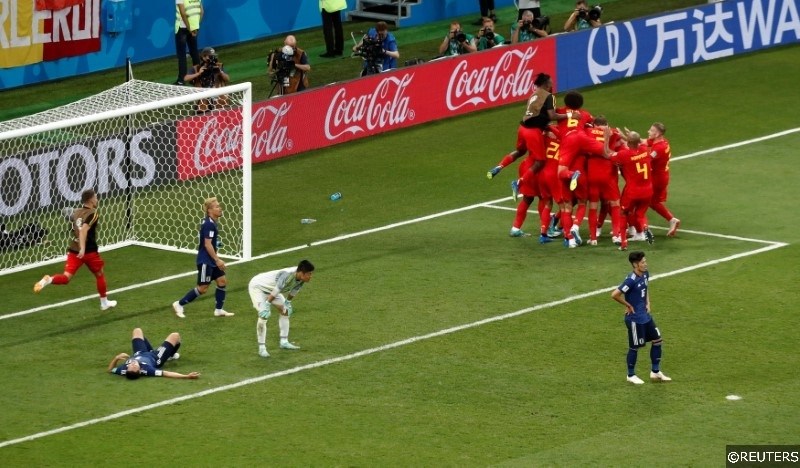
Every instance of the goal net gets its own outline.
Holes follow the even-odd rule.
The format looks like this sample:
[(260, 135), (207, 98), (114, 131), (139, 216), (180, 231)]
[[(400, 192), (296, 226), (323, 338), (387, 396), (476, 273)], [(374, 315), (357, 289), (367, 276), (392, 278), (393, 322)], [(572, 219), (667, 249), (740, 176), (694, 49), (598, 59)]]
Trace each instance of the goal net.
[(251, 254), (250, 212), (251, 164), (251, 84), (247, 83), (214, 89), (184, 87), (132, 80), (111, 89), (79, 101), (34, 115), (0, 123), (0, 275), (63, 260), (72, 234), (67, 217), (80, 203), (81, 192), (90, 188), (97, 192), (99, 200), (98, 244), (101, 252), (113, 248), (135, 245), (195, 253), (199, 242), (198, 233), (205, 199), (216, 196), (223, 206), (220, 255), (229, 258), (249, 258)]

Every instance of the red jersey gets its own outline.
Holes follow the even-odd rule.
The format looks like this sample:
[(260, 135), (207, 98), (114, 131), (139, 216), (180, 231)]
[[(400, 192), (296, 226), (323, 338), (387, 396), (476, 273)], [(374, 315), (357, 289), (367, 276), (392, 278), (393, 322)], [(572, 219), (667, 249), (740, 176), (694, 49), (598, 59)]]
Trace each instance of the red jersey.
[(571, 118), (564, 119), (557, 122), (560, 137), (562, 138), (569, 133), (576, 130), (583, 129), (594, 121), (594, 118), (587, 110), (583, 109), (576, 111), (566, 107), (560, 107), (555, 109), (556, 113), (565, 114), (568, 112), (578, 112), (579, 116), (577, 119)]
[(560, 157), (559, 164), (569, 168), (583, 170), (583, 167), (576, 167), (575, 160), (584, 155), (597, 156), (602, 156), (604, 153), (604, 146), (602, 141), (598, 142), (594, 137), (585, 130), (568, 132), (561, 140)]
[(649, 140), (648, 139), (647, 144), (650, 149), (650, 156), (652, 157), (653, 183), (657, 184), (669, 181), (669, 163), (671, 155), (671, 149), (668, 140), (663, 138), (657, 141)]
[(625, 179), (626, 185), (625, 190), (635, 190), (638, 196), (645, 196), (650, 197), (652, 193), (652, 171), (651, 158), (647, 144), (640, 144), (636, 149), (632, 148), (626, 147), (617, 152), (612, 158), (613, 161), (621, 166), (622, 174)]

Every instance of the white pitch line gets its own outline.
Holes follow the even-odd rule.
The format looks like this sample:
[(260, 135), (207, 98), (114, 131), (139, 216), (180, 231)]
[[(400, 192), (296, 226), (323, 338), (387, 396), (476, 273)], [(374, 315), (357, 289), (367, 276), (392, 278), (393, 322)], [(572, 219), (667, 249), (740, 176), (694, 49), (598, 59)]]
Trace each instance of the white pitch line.
[[(443, 336), (492, 323), (517, 317), (541, 310), (606, 293), (614, 289), (615, 285), (522, 309), (514, 312), (486, 318), (481, 320), (444, 329), (434, 332), (409, 338), (349, 354), (323, 360), (213, 388), (198, 392), (130, 409), (104, 416), (6, 441), (0, 442), (0, 448), (18, 444), (101, 423), (181, 402), (187, 401), (288, 375), (347, 361), (426, 340)], [(761, 253), (788, 245), (784, 243), (776, 243), (756, 250), (741, 253), (668, 272), (651, 276), (651, 281), (679, 274)]]
[[(190, 400), (295, 373), (353, 359), (437, 337), (480, 326), (597, 295), (612, 290), (612, 286), (505, 314), (419, 336), (414, 337), (377, 347), (261, 376), (187, 395), (131, 409), (101, 417), (7, 441), (0, 442), (0, 448), (21, 443), (96, 424), (184, 401)], [(245, 261), (231, 262), (230, 265), (251, 261), (303, 249), (313, 245), (322, 245), (428, 220), (481, 207), (506, 209), (493, 204), (506, 201), (511, 197), (499, 199), (450, 210), (358, 232), (264, 254)], [(761, 253), (788, 245), (789, 244), (719, 234), (682, 230), (682, 231), (731, 239), (770, 244), (762, 248), (652, 276), (652, 280), (663, 278)], [(695, 153), (675, 159), (683, 159), (726, 149), (733, 148), (800, 131), (800, 128), (776, 134), (718, 148)], [(96, 297), (91, 295), (60, 303), (1, 316), (0, 320), (74, 303)], [(191, 276), (195, 272), (188, 272), (148, 282), (117, 289), (110, 292), (116, 293), (139, 288), (186, 276)]]
[[(392, 224), (347, 235), (338, 236), (333, 238), (271, 252), (253, 257), (249, 260), (241, 260), (228, 263), (229, 266), (283, 254), (304, 249), (312, 246), (325, 244), (385, 230), (405, 225), (423, 221), (480, 207), (487, 207), (499, 209), (506, 209), (508, 208), (492, 206), (493, 204), (509, 200), (509, 196), (500, 199), (473, 205)], [(700, 151), (683, 156), (671, 158), (672, 162), (722, 151), (785, 136), (800, 131), (799, 127), (744, 141)], [(50, 304), (9, 314), (0, 315), (0, 320), (10, 319), (89, 300), (98, 298), (96, 294), (92, 294), (65, 301)], [(108, 294), (116, 294), (158, 284), (162, 282), (195, 275), (195, 271), (186, 272), (146, 282), (110, 290)], [(726, 237), (725, 235), (708, 233), (704, 235), (711, 235), (721, 237)], [(766, 243), (770, 241), (751, 240), (751, 241)], [(694, 232), (682, 228), (681, 232)]]

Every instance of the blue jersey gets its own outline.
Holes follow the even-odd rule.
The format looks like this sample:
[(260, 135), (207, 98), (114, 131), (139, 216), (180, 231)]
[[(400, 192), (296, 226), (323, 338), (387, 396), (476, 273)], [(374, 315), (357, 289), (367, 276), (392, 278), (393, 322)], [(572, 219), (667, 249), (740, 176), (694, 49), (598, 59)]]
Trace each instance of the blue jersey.
[(204, 265), (216, 266), (215, 260), (210, 256), (205, 247), (205, 240), (210, 239), (215, 253), (218, 251), (219, 239), (219, 231), (217, 225), (213, 219), (209, 217), (205, 217), (202, 222), (199, 233), (199, 242), (197, 260), (197, 265)]
[[(383, 49), (387, 51), (397, 51), (397, 43), (393, 34), (387, 31), (386, 36), (381, 43)], [(396, 58), (385, 55), (382, 64), (382, 71), (397, 68), (397, 60)], [(373, 39), (379, 38), (376, 28), (371, 28), (366, 35)], [(364, 64), (364, 68), (368, 67), (366, 61)]]
[(139, 351), (129, 358), (122, 364), (112, 369), (111, 373), (124, 376), (127, 372), (127, 365), (132, 361), (138, 361), (140, 366), (139, 376), (162, 376), (162, 371), (157, 368), (157, 355), (152, 351)]
[(632, 305), (634, 310), (633, 314), (625, 314), (625, 320), (639, 324), (644, 324), (649, 322), (653, 319), (647, 309), (649, 272), (644, 272), (642, 276), (638, 276), (633, 272), (628, 275), (617, 289), (624, 293), (625, 299), (628, 303)]

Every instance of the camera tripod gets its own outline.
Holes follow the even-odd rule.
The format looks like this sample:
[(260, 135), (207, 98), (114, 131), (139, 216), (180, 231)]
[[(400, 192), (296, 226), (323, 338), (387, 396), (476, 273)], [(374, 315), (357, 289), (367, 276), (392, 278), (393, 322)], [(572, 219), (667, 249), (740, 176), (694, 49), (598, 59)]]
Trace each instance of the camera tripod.
[(286, 94), (286, 90), (288, 82), (288, 76), (283, 77), (276, 73), (271, 79), (273, 84), (268, 97), (273, 97), (277, 88), (277, 96), (282, 96)]

